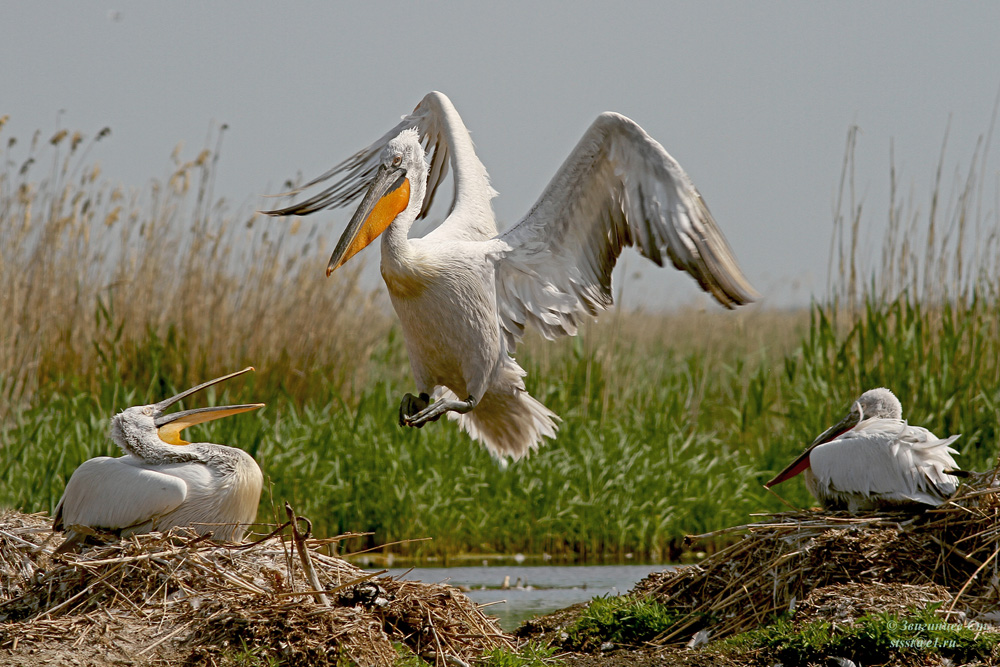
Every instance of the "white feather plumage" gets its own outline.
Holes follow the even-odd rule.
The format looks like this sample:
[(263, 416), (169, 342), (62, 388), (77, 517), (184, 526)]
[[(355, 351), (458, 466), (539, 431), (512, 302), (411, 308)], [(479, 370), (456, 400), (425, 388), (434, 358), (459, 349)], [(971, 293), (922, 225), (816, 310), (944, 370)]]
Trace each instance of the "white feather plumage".
[(947, 472), (959, 469), (952, 455), (959, 453), (950, 446), (960, 435), (941, 439), (925, 428), (910, 425), (902, 419), (902, 406), (889, 389), (879, 388), (865, 392), (853, 405), (847, 417), (822, 435), (797, 459), (767, 485), (790, 479), (800, 467), (807, 487), (820, 504), (829, 509), (845, 509), (852, 512), (912, 505), (940, 505), (957, 489), (958, 479)]
[(126, 455), (119, 457), (98, 457), (83, 462), (73, 473), (54, 513), (54, 529), (67, 531), (67, 538), (60, 550), (72, 550), (84, 536), (81, 527), (123, 535), (167, 530), (179, 526), (190, 526), (199, 534), (211, 534), (216, 540), (239, 541), (255, 518), (263, 481), (262, 472), (252, 457), (240, 449), (212, 443), (168, 443), (161, 439), (161, 428), (184, 423), (190, 425), (261, 407), (255, 404), (188, 410), (164, 416), (163, 411), (178, 400), (210, 385), (250, 370), (241, 371), (206, 383), (159, 403), (129, 408), (111, 418), (110, 437)]

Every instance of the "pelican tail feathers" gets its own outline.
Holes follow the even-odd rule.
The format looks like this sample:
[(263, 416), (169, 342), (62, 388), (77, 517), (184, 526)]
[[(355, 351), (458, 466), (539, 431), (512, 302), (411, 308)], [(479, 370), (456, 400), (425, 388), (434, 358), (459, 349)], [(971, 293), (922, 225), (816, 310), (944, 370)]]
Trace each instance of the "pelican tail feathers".
[[(503, 461), (508, 457), (516, 461), (537, 450), (545, 437), (554, 438), (558, 429), (558, 416), (524, 390), (515, 388), (507, 391), (487, 391), (473, 410), (465, 414), (449, 413), (449, 418), (458, 422), (459, 426), (475, 440), (481, 442), (496, 459)], [(439, 387), (435, 394), (435, 400), (458, 398), (449, 390)]]

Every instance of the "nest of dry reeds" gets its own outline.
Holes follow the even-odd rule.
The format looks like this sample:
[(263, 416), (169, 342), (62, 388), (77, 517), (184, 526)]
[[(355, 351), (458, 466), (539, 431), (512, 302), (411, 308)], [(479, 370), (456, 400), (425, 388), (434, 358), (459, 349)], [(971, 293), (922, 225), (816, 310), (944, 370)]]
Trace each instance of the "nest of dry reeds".
[(263, 663), (272, 658), (288, 665), (333, 665), (344, 660), (360, 665), (391, 666), (399, 656), (393, 644), (398, 642), (437, 666), (466, 664), (497, 647), (513, 648), (513, 641), (467, 597), (451, 586), (397, 580), (364, 571), (339, 558), (323, 554), (321, 550), (335, 540), (292, 539), (277, 533), (250, 545), (222, 547), (178, 529), (166, 534), (141, 535), (74, 554), (53, 557), (54, 541), (47, 516), (8, 512), (0, 515), (0, 650), (12, 655), (34, 654), (38, 659), (23, 664), (43, 664), (83, 650), (90, 660), (103, 654), (106, 665), (123, 660), (188, 665), (221, 665), (252, 655)]
[(945, 505), (916, 514), (855, 515), (814, 511), (798, 511), (764, 515), (757, 522), (690, 538), (694, 540), (727, 533), (743, 534), (742, 540), (694, 565), (651, 575), (636, 585), (631, 594), (653, 598), (684, 613), (684, 617), (657, 640), (661, 644), (685, 643), (696, 631), (709, 630), (713, 639), (753, 629), (808, 600), (810, 607), (825, 604), (810, 594), (826, 591), (850, 593), (853, 599), (906, 596), (907, 586), (915, 588), (915, 600), (944, 602), (938, 613), (958, 615), (952, 621), (992, 612), (1000, 606), (1000, 581), (997, 564), (1000, 547), (1000, 468), (987, 474), (973, 475)]

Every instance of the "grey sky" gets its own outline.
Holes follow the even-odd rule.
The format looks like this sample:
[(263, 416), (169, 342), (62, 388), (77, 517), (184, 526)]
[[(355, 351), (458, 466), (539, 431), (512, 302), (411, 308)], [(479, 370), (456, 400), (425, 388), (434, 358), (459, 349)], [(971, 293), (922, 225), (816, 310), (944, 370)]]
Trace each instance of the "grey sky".
[[(4, 2), (0, 54), (0, 115), (11, 114), (3, 134), (24, 137), (59, 124), (91, 135), (107, 124), (114, 133), (95, 153), (109, 179), (137, 185), (164, 174), (173, 146), (183, 140), (191, 156), (202, 146), (211, 121), (228, 123), (215, 192), (236, 204), (252, 202), (298, 172), (311, 177), (382, 134), (433, 88), (449, 94), (471, 131), (499, 195), (494, 204), (503, 229), (524, 214), (597, 113), (613, 109), (634, 118), (683, 165), (703, 194), (750, 278), (772, 305), (800, 304), (824, 290), (833, 206), (848, 126), (860, 125), (857, 177), (877, 243), (886, 214), (890, 138), (894, 139), (901, 184), (926, 206), (944, 132), (952, 119), (945, 169), (948, 185), (955, 167), (967, 168), (978, 137), (986, 133), (1000, 82), (1000, 3), (852, 2), (647, 2), (528, 2), (479, 3), (260, 3)], [(657, 306), (691, 298), (690, 280), (672, 271), (658, 271), (634, 255), (627, 258), (626, 303)], [(328, 212), (332, 245), (351, 211)], [(996, 184), (998, 159), (992, 156), (988, 180)]]

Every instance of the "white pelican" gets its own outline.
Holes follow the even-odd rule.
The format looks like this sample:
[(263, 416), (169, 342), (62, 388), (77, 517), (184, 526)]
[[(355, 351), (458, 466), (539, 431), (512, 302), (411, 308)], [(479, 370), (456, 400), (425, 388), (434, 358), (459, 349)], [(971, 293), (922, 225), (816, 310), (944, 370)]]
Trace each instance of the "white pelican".
[(126, 454), (121, 457), (97, 457), (86, 461), (75, 470), (55, 511), (53, 529), (66, 531), (67, 538), (57, 551), (64, 552), (75, 548), (87, 536), (82, 527), (124, 535), (167, 530), (176, 526), (190, 526), (200, 534), (212, 534), (216, 540), (240, 541), (247, 525), (255, 520), (263, 480), (261, 471), (252, 457), (241, 449), (210, 443), (189, 443), (180, 438), (181, 431), (190, 426), (262, 407), (260, 403), (195, 409), (164, 415), (165, 410), (182, 399), (207, 387), (253, 370), (248, 368), (204, 383), (158, 403), (128, 408), (111, 418), (110, 438)]
[(769, 488), (802, 473), (807, 487), (820, 504), (829, 509), (866, 510), (914, 505), (939, 505), (956, 490), (958, 481), (951, 473), (959, 469), (951, 454), (958, 454), (950, 446), (960, 435), (940, 439), (927, 429), (909, 425), (902, 418), (902, 407), (896, 396), (887, 388), (876, 388), (863, 393), (843, 420), (823, 433), (796, 459), (764, 486)]
[[(660, 266), (667, 260), (689, 273), (726, 308), (747, 303), (756, 296), (697, 190), (679, 164), (632, 120), (615, 113), (600, 114), (526, 216), (509, 230), (499, 235), (491, 202), (496, 193), (460, 117), (447, 96), (435, 91), (426, 95), (413, 112), (381, 138), (303, 187), (337, 177), (331, 186), (300, 203), (266, 213), (273, 215), (305, 215), (329, 207), (345, 206), (363, 194), (363, 200), (337, 244), (327, 268), (327, 276), (382, 233), (381, 272), (402, 327), (419, 396), (405, 394), (400, 407), (400, 424), (419, 427), (447, 413), (498, 459), (522, 457), (557, 431), (556, 415), (525, 392), (524, 371), (510, 355), (530, 322), (548, 338), (576, 334), (579, 320), (612, 305), (611, 272), (623, 248), (631, 245)], [(454, 197), (446, 220), (422, 238), (408, 238), (411, 223), (425, 215), (450, 165), (454, 172)], [(422, 143), (430, 153), (428, 165)]]

